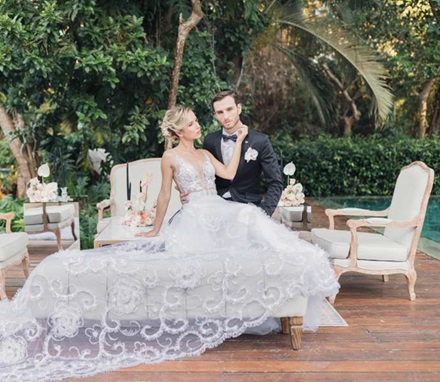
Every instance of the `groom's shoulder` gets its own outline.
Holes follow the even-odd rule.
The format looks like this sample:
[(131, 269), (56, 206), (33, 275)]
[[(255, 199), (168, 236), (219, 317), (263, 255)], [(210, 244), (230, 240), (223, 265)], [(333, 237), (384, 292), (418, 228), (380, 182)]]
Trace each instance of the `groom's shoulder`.
[(205, 140), (205, 141), (208, 140), (208, 141), (219, 137), (221, 135), (221, 131), (219, 130), (217, 131), (211, 132), (206, 135)]
[(220, 139), (221, 135), (221, 131), (216, 131), (207, 134), (204, 139), (203, 146), (205, 148), (215, 146), (217, 140)]
[(211, 132), (206, 135), (205, 139), (208, 138), (213, 137), (219, 134), (220, 132), (218, 129), (217, 131)]
[(255, 140), (263, 142), (264, 141), (269, 141), (269, 137), (267, 134), (254, 130), (249, 130), (249, 134), (248, 132), (249, 137)]

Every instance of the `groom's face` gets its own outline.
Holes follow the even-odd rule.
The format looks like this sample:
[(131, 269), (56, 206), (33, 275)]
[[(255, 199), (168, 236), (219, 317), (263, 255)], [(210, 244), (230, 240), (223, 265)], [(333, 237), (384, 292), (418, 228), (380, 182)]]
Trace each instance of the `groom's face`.
[(227, 96), (221, 100), (214, 103), (213, 105), (214, 113), (215, 117), (225, 130), (230, 134), (234, 133), (241, 126), (240, 121), (241, 108), (241, 104), (237, 104), (232, 96)]

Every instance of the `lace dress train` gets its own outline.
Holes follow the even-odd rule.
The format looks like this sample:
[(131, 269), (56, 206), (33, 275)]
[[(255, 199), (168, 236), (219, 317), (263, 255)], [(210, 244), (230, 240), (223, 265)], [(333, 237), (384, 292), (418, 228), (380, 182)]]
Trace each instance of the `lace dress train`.
[(214, 170), (207, 157), (201, 169), (197, 169), (178, 156), (176, 179), (181, 189), (189, 193), (189, 201), (159, 237), (86, 251), (62, 251), (48, 257), (35, 268), (23, 287), (10, 302), (0, 302), (0, 381), (38, 381), (59, 380), (69, 377), (84, 377), (142, 363), (155, 363), (198, 354), (250, 329), (260, 326), (260, 333), (271, 329), (260, 325), (287, 301), (301, 295), (309, 297), (304, 326), (315, 330), (319, 324), (320, 307), (325, 297), (335, 294), (339, 287), (325, 253), (272, 220), (258, 207), (226, 201), (216, 195), (214, 181)]

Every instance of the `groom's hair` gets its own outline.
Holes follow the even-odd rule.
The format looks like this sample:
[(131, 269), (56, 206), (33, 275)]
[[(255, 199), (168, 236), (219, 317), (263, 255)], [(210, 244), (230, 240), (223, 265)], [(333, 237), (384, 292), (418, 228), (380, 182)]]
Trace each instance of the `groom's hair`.
[(213, 108), (214, 103), (220, 101), (229, 96), (231, 96), (234, 100), (237, 105), (241, 103), (241, 100), (239, 95), (236, 91), (232, 89), (227, 89), (229, 90), (224, 90), (216, 94), (212, 99), (211, 104), (212, 110), (214, 110), (214, 106)]

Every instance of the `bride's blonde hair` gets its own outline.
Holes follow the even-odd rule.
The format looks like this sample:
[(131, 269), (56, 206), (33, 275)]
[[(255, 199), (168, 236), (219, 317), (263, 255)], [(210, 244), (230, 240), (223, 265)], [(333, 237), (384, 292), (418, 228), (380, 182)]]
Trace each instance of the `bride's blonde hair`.
[(173, 107), (166, 112), (165, 116), (161, 125), (161, 129), (163, 137), (173, 142), (173, 143), (177, 143), (180, 139), (178, 133), (182, 130), (186, 120), (187, 113), (192, 110), (190, 108), (178, 105)]

